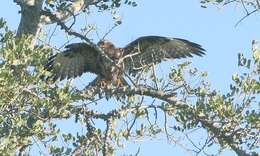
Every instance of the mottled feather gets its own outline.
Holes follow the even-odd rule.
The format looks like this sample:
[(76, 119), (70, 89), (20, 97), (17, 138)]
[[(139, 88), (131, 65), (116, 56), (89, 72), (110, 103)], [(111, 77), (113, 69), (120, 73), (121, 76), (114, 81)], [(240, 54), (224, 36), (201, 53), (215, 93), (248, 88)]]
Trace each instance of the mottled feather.
[[(205, 50), (198, 44), (182, 39), (165, 37), (157, 36), (145, 36), (137, 39), (127, 45), (123, 48), (117, 48), (110, 42), (105, 40), (98, 43), (98, 45), (110, 59), (115, 62), (112, 63), (105, 59), (101, 52), (96, 49), (85, 43), (75, 43), (67, 45), (65, 51), (57, 54), (51, 57), (46, 65), (46, 69), (52, 72), (53, 74), (52, 78), (55, 80), (62, 80), (68, 78), (73, 78), (81, 75), (86, 72), (95, 73), (103, 79), (110, 81), (114, 84), (118, 80), (123, 78), (123, 71), (124, 71), (132, 75), (136, 74), (139, 71), (148, 66), (159, 63), (164, 60), (171, 59), (176, 59), (180, 58), (191, 57), (195, 55), (201, 56), (205, 54)], [(113, 63), (116, 63), (118, 67), (115, 67)]]
[(66, 48), (64, 52), (60, 53), (57, 54), (50, 57), (48, 63), (46, 64), (46, 68), (47, 70), (52, 72), (52, 77), (54, 81), (57, 80), (61, 80), (65, 79), (74, 78), (81, 75), (86, 72), (90, 72), (92, 73), (99, 74), (99, 70), (97, 64), (98, 52), (92, 47), (85, 43), (72, 43), (74, 44), (70, 44), (65, 47)]
[(139, 71), (145, 67), (150, 66), (150, 65), (159, 63), (164, 60), (169, 59), (175, 59), (182, 58), (191, 57), (195, 55), (201, 56), (205, 54), (205, 50), (198, 44), (191, 42), (187, 40), (177, 38), (173, 38), (157, 36), (145, 36), (137, 39), (127, 45), (124, 49), (124, 53), (123, 57), (125, 57), (124, 63), (125, 65), (125, 70), (130, 74), (135, 74)]

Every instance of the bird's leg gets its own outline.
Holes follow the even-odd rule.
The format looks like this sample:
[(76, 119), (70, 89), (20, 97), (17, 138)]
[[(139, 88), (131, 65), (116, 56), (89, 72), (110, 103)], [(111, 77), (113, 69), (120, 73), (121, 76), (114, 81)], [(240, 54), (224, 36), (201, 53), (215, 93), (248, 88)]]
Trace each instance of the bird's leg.
[(100, 87), (102, 88), (106, 88), (108, 84), (107, 80), (103, 79), (101, 79), (100, 82)]
[(114, 85), (117, 87), (124, 87), (128, 86), (129, 88), (129, 85), (126, 80), (122, 77), (117, 79), (116, 80)]
[(116, 80), (116, 87), (122, 87), (123, 85), (123, 83), (121, 79), (120, 78)]

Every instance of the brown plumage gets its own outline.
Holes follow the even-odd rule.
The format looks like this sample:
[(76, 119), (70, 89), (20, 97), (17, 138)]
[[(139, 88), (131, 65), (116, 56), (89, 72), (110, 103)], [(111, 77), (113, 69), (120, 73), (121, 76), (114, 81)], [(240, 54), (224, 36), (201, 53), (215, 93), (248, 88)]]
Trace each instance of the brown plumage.
[(102, 52), (91, 46), (86, 43), (74, 43), (66, 46), (66, 50), (51, 57), (50, 57), (49, 61), (46, 66), (46, 69), (52, 72), (54, 80), (62, 80), (66, 78), (73, 78), (81, 75), (86, 72), (96, 73), (99, 77), (99, 78), (110, 82), (115, 85), (119, 79), (123, 80), (123, 73), (125, 72), (131, 75), (134, 75), (144, 68), (152, 65), (153, 64), (157, 64), (164, 60), (171, 59), (177, 59), (182, 58), (191, 57), (195, 55), (201, 56), (205, 54), (205, 50), (198, 44), (183, 39), (163, 37), (159, 36), (145, 36), (137, 39), (127, 45), (123, 48), (116, 48), (111, 42), (107, 41), (101, 41), (97, 44), (104, 52), (113, 62), (109, 61), (101, 54)]

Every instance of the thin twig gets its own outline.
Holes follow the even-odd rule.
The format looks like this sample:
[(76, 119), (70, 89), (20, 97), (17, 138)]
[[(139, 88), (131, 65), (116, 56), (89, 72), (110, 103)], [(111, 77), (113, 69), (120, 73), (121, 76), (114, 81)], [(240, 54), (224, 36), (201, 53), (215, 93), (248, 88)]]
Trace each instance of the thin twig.
[(235, 25), (236, 28), (238, 25), (239, 24), (248, 17), (258, 11), (258, 9), (253, 10), (252, 12), (250, 12), (239, 20)]

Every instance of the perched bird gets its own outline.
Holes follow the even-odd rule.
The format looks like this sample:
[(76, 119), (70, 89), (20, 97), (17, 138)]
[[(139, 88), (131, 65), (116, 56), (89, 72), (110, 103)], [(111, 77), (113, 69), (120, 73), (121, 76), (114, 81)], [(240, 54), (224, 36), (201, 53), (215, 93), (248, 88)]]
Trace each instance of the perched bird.
[(140, 71), (146, 67), (150, 66), (153, 64), (157, 64), (164, 60), (171, 59), (177, 59), (182, 58), (191, 57), (195, 55), (201, 56), (205, 54), (205, 50), (198, 44), (182, 39), (157, 36), (145, 36), (137, 39), (133, 41), (127, 45), (123, 48), (118, 48), (112, 43), (106, 40), (102, 40), (97, 44), (103, 51), (103, 56), (101, 51), (86, 43), (74, 43), (67, 45), (65, 51), (57, 54), (51, 57), (46, 65), (47, 70), (53, 73), (52, 77), (54, 81), (72, 78), (74, 78), (81, 75), (86, 72), (90, 72), (95, 74), (98, 76), (97, 79), (106, 84), (111, 83), (114, 85), (119, 85), (125, 82), (124, 81), (123, 74), (126, 73), (130, 75), (136, 75)]

